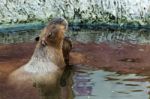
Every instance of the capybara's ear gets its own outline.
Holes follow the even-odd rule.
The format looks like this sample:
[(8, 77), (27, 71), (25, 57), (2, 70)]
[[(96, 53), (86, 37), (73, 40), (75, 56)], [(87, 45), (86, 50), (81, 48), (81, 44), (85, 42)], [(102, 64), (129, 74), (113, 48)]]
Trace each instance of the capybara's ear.
[(39, 41), (39, 36), (35, 38), (35, 41)]

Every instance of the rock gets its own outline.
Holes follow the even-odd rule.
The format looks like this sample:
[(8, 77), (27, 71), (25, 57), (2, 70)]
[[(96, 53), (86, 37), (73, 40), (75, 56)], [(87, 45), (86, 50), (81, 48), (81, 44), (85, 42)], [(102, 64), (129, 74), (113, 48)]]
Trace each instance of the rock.
[(141, 16), (142, 18), (146, 17), (145, 18), (150, 15), (150, 10), (149, 12), (150, 6), (150, 1), (148, 0), (135, 0), (134, 2), (130, 0), (106, 0), (108, 1), (102, 0), (60, 0), (62, 1), (54, 0), (26, 0), (1, 0), (0, 7), (0, 23), (13, 23), (24, 22), (40, 20), (47, 20), (52, 17), (61, 16), (63, 16), (69, 20), (73, 22), (76, 17), (78, 17), (78, 20), (82, 21), (87, 20), (90, 22), (101, 22), (102, 20), (105, 22), (111, 22), (111, 21), (115, 22), (115, 20), (118, 22), (122, 22), (117, 20), (124, 20), (125, 18), (128, 20), (138, 20), (141, 22)]

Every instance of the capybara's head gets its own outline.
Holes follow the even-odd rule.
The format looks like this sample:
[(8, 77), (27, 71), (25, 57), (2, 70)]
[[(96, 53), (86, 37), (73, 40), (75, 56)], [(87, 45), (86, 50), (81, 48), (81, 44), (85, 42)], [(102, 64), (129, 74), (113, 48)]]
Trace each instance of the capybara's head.
[(43, 46), (47, 46), (45, 45), (50, 46), (48, 45), (52, 46), (57, 47), (62, 47), (63, 40), (64, 38), (64, 34), (68, 27), (68, 23), (65, 19), (61, 18), (55, 18), (51, 20), (48, 24), (43, 30), (40, 35), (39, 40), (39, 41)]

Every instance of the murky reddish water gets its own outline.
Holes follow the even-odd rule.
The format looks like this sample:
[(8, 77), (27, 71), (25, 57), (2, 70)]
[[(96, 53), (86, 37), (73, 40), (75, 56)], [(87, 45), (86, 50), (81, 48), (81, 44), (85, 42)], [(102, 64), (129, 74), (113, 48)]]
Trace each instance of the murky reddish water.
[[(93, 68), (102, 69), (111, 71), (115, 71), (121, 73), (135, 73), (139, 74), (150, 75), (149, 70), (150, 72), (150, 55), (149, 57), (150, 49), (150, 45), (145, 45), (131, 44), (127, 43), (114, 45), (115, 44), (107, 43), (99, 43), (101, 44), (89, 43), (84, 44), (82, 43), (74, 43), (73, 45), (73, 49), (70, 56), (71, 62), (70, 64), (76, 65), (89, 66)], [(8, 44), (0, 45), (0, 90), (1, 92), (0, 96), (4, 96), (2, 94), (6, 92), (7, 92), (7, 87), (5, 84), (5, 79), (6, 81), (8, 75), (13, 71), (27, 62), (30, 58), (31, 57), (35, 47), (35, 43), (20, 43), (18, 44)], [(0, 98), (5, 99), (5, 96)], [(144, 79), (139, 79), (142, 80)], [(81, 91), (84, 89), (80, 90)], [(86, 89), (89, 90), (91, 89)]]
[[(96, 44), (92, 43), (82, 44), (84, 43), (75, 43), (72, 51), (70, 56), (71, 58), (71, 64), (81, 64), (98, 68), (105, 69), (113, 71), (115, 71), (123, 73), (138, 73), (145, 74), (149, 75), (150, 67), (150, 55), (149, 57), (150, 49), (150, 45), (126, 44), (121, 44), (115, 45), (107, 43)], [(19, 67), (27, 62), (30, 58), (31, 57), (35, 47), (35, 43), (22, 43), (18, 44), (8, 44), (0, 45), (0, 77), (2, 77), (8, 74)]]

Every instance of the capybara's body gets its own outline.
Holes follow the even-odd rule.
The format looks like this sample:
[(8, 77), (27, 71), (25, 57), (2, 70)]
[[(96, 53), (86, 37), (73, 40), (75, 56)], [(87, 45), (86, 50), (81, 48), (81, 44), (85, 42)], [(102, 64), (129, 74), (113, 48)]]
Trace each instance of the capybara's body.
[(64, 60), (66, 64), (66, 66), (69, 66), (69, 53), (71, 52), (72, 48), (72, 44), (71, 40), (67, 37), (65, 37), (63, 43), (63, 52)]
[(24, 65), (12, 73), (9, 77), (8, 82), (11, 87), (12, 85), (12, 87), (14, 91), (18, 91), (19, 96), (12, 96), (16, 98), (13, 99), (30, 99), (31, 95), (32, 95), (32, 99), (34, 98), (37, 99), (60, 99), (60, 87), (59, 82), (65, 67), (65, 65), (62, 48), (64, 36), (65, 28), (67, 26), (67, 22), (63, 19), (61, 18), (57, 18), (59, 19), (55, 19), (50, 22), (47, 27), (45, 27), (41, 34), (33, 55), (28, 63)]
[[(18, 90), (22, 90), (26, 92), (29, 88), (33, 90), (36, 90), (36, 92), (39, 92), (34, 94), (39, 94), (45, 96), (51, 97), (55, 97), (54, 99), (58, 99), (60, 98), (55, 98), (59, 96), (58, 94), (59, 92), (59, 80), (62, 74), (63, 70), (57, 66), (64, 66), (63, 58), (61, 54), (62, 54), (61, 51), (55, 50), (48, 50), (50, 49), (46, 47), (42, 48), (40, 49), (40, 50), (36, 48), (34, 54), (29, 62), (25, 65), (20, 68), (14, 72), (9, 76), (9, 83), (14, 86), (15, 84), (15, 89)], [(51, 61), (52, 59), (57, 61), (58, 64), (56, 64)], [(60, 56), (56, 56), (57, 54), (61, 55)], [(57, 53), (56, 55), (53, 55), (55, 53)], [(52, 56), (51, 53), (48, 52), (52, 52), (52, 54)], [(56, 58), (58, 57), (59, 59)], [(24, 93), (19, 93), (22, 94)]]
[(63, 87), (65, 87), (67, 83), (67, 79), (68, 79), (71, 73), (71, 66), (69, 64), (69, 55), (72, 49), (72, 44), (71, 40), (67, 37), (65, 37), (63, 43), (63, 58), (64, 56), (65, 65), (66, 65), (62, 76), (60, 81), (60, 85)]

